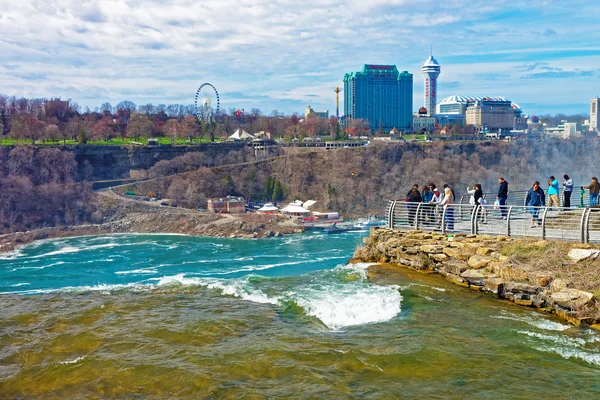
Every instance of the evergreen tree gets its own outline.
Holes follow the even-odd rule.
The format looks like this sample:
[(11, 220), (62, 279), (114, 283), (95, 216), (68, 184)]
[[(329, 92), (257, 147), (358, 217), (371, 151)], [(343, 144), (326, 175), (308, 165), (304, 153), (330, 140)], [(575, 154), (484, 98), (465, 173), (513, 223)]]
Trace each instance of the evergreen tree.
[(268, 176), (265, 185), (265, 189), (264, 196), (267, 200), (272, 198), (273, 194), (273, 187), (274, 181), (273, 183), (273, 178), (269, 177)]
[(235, 194), (235, 185), (231, 176), (228, 172), (223, 178), (222, 181), (222, 188), (225, 194), (227, 195), (231, 195)]
[(284, 193), (283, 188), (279, 180), (275, 179), (273, 187), (272, 200), (275, 202), (282, 200), (284, 196)]

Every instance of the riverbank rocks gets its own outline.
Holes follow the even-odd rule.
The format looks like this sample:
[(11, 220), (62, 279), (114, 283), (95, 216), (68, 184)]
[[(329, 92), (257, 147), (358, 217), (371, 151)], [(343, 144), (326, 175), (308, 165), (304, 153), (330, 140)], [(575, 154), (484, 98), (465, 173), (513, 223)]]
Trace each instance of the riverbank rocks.
[(593, 260), (597, 259), (600, 255), (600, 250), (590, 249), (581, 249), (571, 249), (568, 254), (569, 258), (577, 262), (587, 260)]
[(467, 264), (472, 268), (475, 269), (480, 269), (485, 267), (494, 260), (491, 257), (476, 255), (469, 257)]
[(594, 298), (593, 294), (583, 291), (575, 289), (565, 289), (558, 292), (552, 293), (550, 297), (554, 303), (564, 308), (573, 310), (577, 310), (591, 303)]
[[(525, 240), (506, 237), (482, 236), (455, 234), (451, 237), (434, 232), (410, 231), (396, 231), (385, 228), (371, 228), (369, 237), (363, 240), (364, 246), (357, 249), (353, 260), (360, 262), (381, 262), (389, 263), (391, 269), (395, 265), (420, 271), (439, 273), (448, 281), (460, 286), (474, 290), (488, 292), (521, 306), (536, 307), (545, 311), (550, 311), (573, 324), (590, 324), (600, 322), (600, 307), (593, 294), (587, 291), (572, 287), (572, 281), (559, 278), (559, 274), (552, 274), (541, 265), (533, 267), (525, 262), (528, 252), (514, 254), (510, 252), (525, 248), (538, 252), (556, 251), (557, 246), (548, 240)], [(594, 248), (590, 245), (581, 245), (573, 244), (573, 248), (561, 247), (568, 255), (562, 265), (566, 268), (588, 265), (579, 262), (600, 260), (600, 248)]]

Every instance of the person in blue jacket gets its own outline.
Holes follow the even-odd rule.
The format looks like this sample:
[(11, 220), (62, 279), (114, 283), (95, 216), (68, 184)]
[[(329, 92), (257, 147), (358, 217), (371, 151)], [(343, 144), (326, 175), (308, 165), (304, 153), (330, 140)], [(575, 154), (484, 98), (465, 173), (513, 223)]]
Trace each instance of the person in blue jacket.
[(539, 217), (540, 208), (545, 206), (545, 195), (543, 189), (541, 189), (539, 181), (534, 181), (532, 188), (528, 191), (525, 204), (529, 207), (529, 211), (532, 215), (531, 222), (531, 228), (535, 228), (535, 221), (537, 220), (539, 225), (541, 225), (541, 221)]

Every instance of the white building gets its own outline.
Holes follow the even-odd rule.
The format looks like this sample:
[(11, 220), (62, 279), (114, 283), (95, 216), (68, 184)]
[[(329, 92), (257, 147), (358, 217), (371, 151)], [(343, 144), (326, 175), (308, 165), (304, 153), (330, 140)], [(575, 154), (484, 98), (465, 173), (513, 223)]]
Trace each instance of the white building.
[(599, 124), (598, 117), (598, 110), (600, 98), (596, 97), (591, 99), (590, 110), (590, 119), (589, 130), (592, 131), (598, 131)]
[(441, 71), (441, 68), (439, 64), (431, 54), (422, 67), (422, 72), (424, 76), (424, 107), (430, 115), (435, 114), (437, 101), (437, 79)]

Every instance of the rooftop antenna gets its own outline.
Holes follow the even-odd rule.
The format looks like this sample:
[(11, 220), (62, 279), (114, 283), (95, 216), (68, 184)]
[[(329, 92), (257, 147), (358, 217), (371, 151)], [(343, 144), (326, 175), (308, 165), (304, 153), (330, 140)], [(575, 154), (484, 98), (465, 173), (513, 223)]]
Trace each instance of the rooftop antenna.
[(432, 56), (432, 45), (430, 45), (430, 56)]

